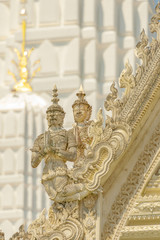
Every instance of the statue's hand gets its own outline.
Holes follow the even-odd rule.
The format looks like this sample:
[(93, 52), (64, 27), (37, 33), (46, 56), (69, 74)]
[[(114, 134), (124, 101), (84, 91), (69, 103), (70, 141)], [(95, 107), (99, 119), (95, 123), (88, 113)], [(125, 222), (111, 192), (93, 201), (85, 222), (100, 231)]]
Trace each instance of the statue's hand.
[(59, 149), (58, 150), (57, 148), (56, 153), (60, 158), (65, 158), (65, 156), (64, 152)]
[(50, 146), (46, 146), (45, 148), (44, 146), (44, 151), (46, 154), (50, 152), (51, 151), (51, 147)]
[(46, 146), (44, 149), (44, 151), (47, 155), (50, 151), (50, 153), (56, 153), (56, 148), (51, 146)]

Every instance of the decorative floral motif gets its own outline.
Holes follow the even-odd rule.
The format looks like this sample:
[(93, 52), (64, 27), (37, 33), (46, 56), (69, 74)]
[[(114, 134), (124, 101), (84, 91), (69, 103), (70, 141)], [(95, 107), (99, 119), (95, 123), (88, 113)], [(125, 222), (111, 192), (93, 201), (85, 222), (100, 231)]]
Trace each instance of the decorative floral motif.
[(147, 46), (148, 44), (148, 39), (145, 33), (144, 29), (143, 29), (140, 35), (141, 41), (137, 43), (139, 44), (136, 45), (136, 56), (140, 59), (142, 60), (144, 68), (148, 65), (150, 50)]
[(135, 80), (133, 74), (132, 75), (133, 71), (131, 64), (130, 66), (129, 59), (127, 63), (126, 61), (125, 68), (122, 72), (119, 79), (119, 84), (120, 88), (125, 88), (125, 92), (124, 93), (123, 98), (126, 98), (122, 101), (127, 101), (128, 97), (129, 98), (131, 91), (135, 86)]
[(10, 239), (11, 240), (23, 239), (24, 240), (30, 240), (31, 239), (31, 235), (27, 232), (28, 233), (25, 232), (24, 225), (21, 225), (19, 228), (19, 232), (15, 233)]
[(97, 195), (93, 194), (91, 194), (85, 198), (84, 199), (84, 206), (89, 209), (93, 209), (93, 206), (94, 208), (97, 200)]
[(144, 213), (148, 212), (152, 213), (152, 214), (156, 212), (160, 212), (160, 202), (139, 202), (141, 203), (137, 203), (135, 207), (135, 210), (138, 210), (134, 212), (140, 213), (138, 212), (146, 212)]
[(117, 100), (118, 92), (118, 91), (115, 86), (115, 81), (111, 86), (110, 88), (111, 92), (111, 94), (110, 92), (106, 98), (106, 102), (105, 100), (104, 106), (107, 111), (110, 111), (111, 109), (112, 113), (112, 118), (114, 122), (117, 120), (119, 113), (121, 110), (122, 106), (122, 102), (118, 99)]
[(90, 195), (85, 198), (84, 197), (83, 204), (84, 204), (83, 211), (83, 223), (85, 234), (85, 238), (83, 239), (87, 240), (89, 239), (96, 240), (96, 218), (97, 216), (96, 211), (97, 195), (93, 194), (90, 194)]
[(93, 240), (95, 239), (95, 235), (96, 219), (96, 211), (94, 210), (89, 210), (88, 213), (85, 213), (85, 219), (83, 221), (85, 233), (85, 238), (86, 240), (89, 239), (93, 239)]

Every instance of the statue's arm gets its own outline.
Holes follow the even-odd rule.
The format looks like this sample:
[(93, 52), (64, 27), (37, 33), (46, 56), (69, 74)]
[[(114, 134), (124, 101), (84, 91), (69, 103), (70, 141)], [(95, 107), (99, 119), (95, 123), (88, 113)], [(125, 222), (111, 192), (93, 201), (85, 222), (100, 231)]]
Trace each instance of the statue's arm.
[(66, 151), (59, 149), (59, 151), (58, 155), (65, 159), (67, 161), (75, 161), (77, 156), (77, 146), (75, 137), (71, 131), (68, 131), (67, 136), (68, 142), (68, 146), (66, 150)]
[(39, 136), (38, 136), (34, 143), (32, 150), (31, 148), (32, 153), (31, 160), (31, 166), (34, 168), (36, 168), (40, 163), (44, 157), (45, 156), (44, 147), (43, 148), (44, 144), (44, 135), (42, 134)]
[(34, 152), (32, 152), (31, 161), (31, 165), (34, 169), (35, 168), (39, 165), (43, 158), (42, 154), (41, 156), (40, 153)]
[(59, 151), (58, 155), (63, 158), (67, 161), (75, 161), (77, 156), (77, 148), (76, 147), (72, 147), (67, 150), (69, 151), (59, 150)]

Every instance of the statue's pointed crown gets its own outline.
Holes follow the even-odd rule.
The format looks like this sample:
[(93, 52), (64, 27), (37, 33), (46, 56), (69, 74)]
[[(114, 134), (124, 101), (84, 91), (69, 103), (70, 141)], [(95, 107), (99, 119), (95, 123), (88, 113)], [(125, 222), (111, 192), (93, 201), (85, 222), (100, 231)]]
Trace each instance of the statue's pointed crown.
[(78, 93), (76, 94), (78, 98), (79, 99), (75, 100), (72, 106), (73, 109), (76, 105), (78, 105), (83, 104), (87, 106), (88, 108), (87, 112), (88, 112), (87, 116), (86, 121), (90, 121), (89, 120), (91, 116), (92, 111), (92, 107), (87, 101), (85, 98), (86, 95), (83, 89), (82, 85), (81, 85)]
[(53, 111), (60, 111), (60, 112), (65, 114), (65, 113), (62, 107), (58, 104), (59, 100), (58, 95), (58, 91), (56, 85), (55, 85), (52, 91), (52, 95), (53, 97), (51, 101), (52, 101), (52, 105), (48, 107), (47, 111), (45, 112), (47, 113)]
[(79, 99), (75, 100), (72, 106), (73, 109), (74, 107), (75, 106), (81, 104), (87, 105), (90, 110), (92, 110), (92, 108), (85, 98), (86, 95), (83, 89), (82, 85), (81, 85), (78, 93), (76, 94), (78, 98)]

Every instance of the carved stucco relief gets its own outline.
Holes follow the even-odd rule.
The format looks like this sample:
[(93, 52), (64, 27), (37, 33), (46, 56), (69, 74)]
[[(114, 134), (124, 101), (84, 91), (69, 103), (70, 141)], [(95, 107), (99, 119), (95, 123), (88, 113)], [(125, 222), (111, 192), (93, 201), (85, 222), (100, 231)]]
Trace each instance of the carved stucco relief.
[(158, 124), (149, 142), (145, 147), (144, 150), (139, 157), (137, 162), (134, 167), (133, 170), (128, 177), (125, 183), (122, 187), (114, 203), (113, 204), (106, 221), (104, 226), (103, 231), (102, 239), (105, 240), (112, 240), (110, 239), (118, 240), (121, 234), (121, 231), (124, 226), (126, 221), (128, 217), (129, 212), (133, 207), (134, 201), (135, 203), (135, 198), (141, 189), (144, 184), (145, 184), (146, 178), (144, 175), (149, 169), (154, 157), (155, 157), (160, 147), (160, 124)]

